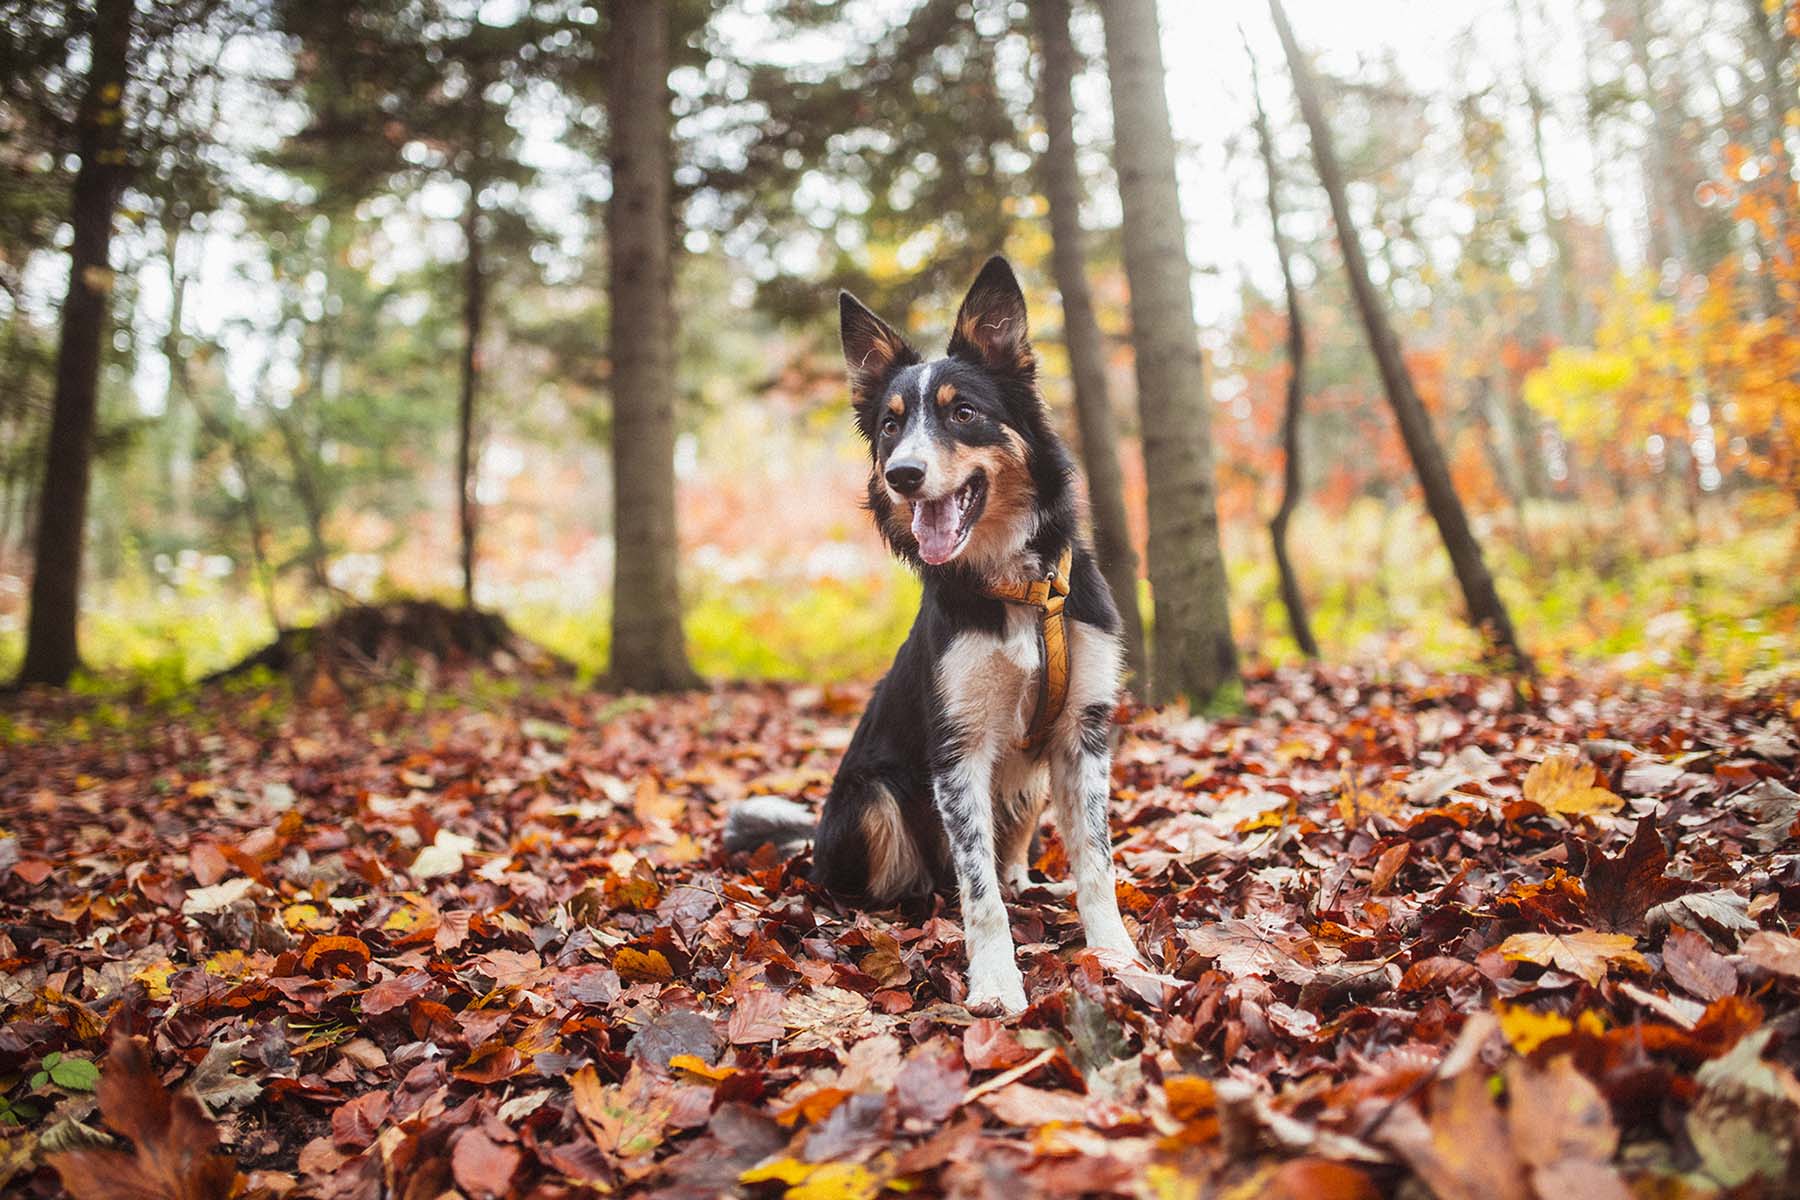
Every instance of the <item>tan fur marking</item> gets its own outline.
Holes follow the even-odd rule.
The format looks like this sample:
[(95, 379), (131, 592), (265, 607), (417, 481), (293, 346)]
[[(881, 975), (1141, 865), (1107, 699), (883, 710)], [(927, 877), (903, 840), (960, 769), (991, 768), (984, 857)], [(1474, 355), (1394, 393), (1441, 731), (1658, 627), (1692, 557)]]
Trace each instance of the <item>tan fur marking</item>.
[(905, 408), (905, 403), (903, 397), (897, 393), (889, 396), (886, 407), (888, 411), (895, 416), (903, 415)]
[(971, 467), (978, 465), (986, 471), (989, 485), (986, 506), (971, 536), (965, 553), (972, 564), (985, 568), (999, 567), (1019, 549), (1030, 535), (1029, 527), (1034, 501), (1034, 490), (1027, 466), (1026, 448), (1020, 435), (1008, 428), (1004, 445), (969, 449), (960, 456)]
[(936, 395), (936, 401), (940, 407), (948, 405), (956, 398), (957, 393), (953, 384), (945, 383), (938, 388)]
[(862, 817), (862, 828), (868, 863), (868, 890), (871, 897), (885, 903), (921, 889), (925, 872), (911, 834), (901, 818), (897, 803), (886, 788), (877, 786)]

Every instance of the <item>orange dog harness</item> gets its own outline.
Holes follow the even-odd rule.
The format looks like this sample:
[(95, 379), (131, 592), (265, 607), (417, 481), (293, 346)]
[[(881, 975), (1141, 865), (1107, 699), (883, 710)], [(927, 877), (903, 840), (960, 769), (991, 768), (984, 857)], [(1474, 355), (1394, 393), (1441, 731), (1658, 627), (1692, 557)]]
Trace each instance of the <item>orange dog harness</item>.
[(1054, 571), (1041, 580), (991, 586), (986, 594), (1001, 601), (1033, 607), (1039, 610), (1040, 651), (1044, 668), (1041, 674), (1036, 708), (1026, 734), (1018, 743), (1018, 747), (1035, 756), (1043, 747), (1066, 703), (1071, 672), (1071, 651), (1063, 609), (1070, 590), (1071, 549), (1064, 548)]

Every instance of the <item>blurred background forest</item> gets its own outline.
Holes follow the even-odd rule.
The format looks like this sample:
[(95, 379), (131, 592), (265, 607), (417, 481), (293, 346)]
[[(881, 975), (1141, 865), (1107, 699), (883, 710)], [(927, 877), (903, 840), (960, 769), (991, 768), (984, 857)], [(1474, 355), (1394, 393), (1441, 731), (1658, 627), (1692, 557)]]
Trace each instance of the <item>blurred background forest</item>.
[[(615, 557), (614, 276), (606, 223), (643, 52), (619, 21), (666, 10), (668, 171), (661, 219), (674, 279), (671, 343), (646, 353), (674, 370), (674, 510), (686, 654), (705, 677), (868, 678), (882, 671), (913, 614), (917, 584), (885, 554), (859, 505), (867, 455), (849, 419), (833, 289), (847, 286), (934, 354), (979, 263), (1004, 251), (1026, 285), (1049, 405), (1079, 443), (1047, 188), (1046, 37), (1068, 32), (1073, 165), (1126, 520), (1144, 562), (1146, 490), (1102, 5), (980, 0), (685, 0), (667, 5), (540, 0), (6, 1), (0, 64), (0, 676), (22, 664), (72, 264), (98, 306), (97, 408), (80, 565), (80, 654), (87, 667), (177, 688), (344, 606), (409, 596), (471, 601), (593, 673), (608, 667)], [(1290, 0), (1287, 13), (1314, 75), (1372, 282), (1521, 642), (1545, 670), (1767, 678), (1800, 660), (1800, 234), (1793, 152), (1800, 142), (1800, 5), (1790, 0)], [(1302, 652), (1284, 608), (1268, 524), (1283, 508), (1290, 323), (1284, 263), (1307, 335), (1288, 546), (1319, 651), (1328, 658), (1464, 666), (1482, 653), (1384, 393), (1283, 46), (1263, 4), (1163, 2), (1160, 34), (1213, 450), (1232, 630), (1246, 662), (1287, 662)], [(113, 171), (110, 244), (94, 266), (71, 216), (99, 171)]]

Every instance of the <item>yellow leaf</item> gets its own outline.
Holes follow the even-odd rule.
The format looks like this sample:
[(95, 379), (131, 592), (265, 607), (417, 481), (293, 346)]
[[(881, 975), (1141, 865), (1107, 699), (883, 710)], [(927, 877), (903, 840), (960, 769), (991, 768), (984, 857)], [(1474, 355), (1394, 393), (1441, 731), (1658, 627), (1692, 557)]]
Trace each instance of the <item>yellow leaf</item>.
[(615, 955), (613, 966), (620, 976), (629, 981), (646, 982), (664, 982), (673, 978), (673, 970), (666, 956), (658, 950), (643, 952), (628, 946), (619, 949)]
[(248, 956), (241, 950), (233, 949), (220, 952), (209, 958), (205, 964), (204, 969), (207, 974), (227, 978), (240, 978), (248, 973)]
[(1547, 1041), (1577, 1031), (1591, 1035), (1604, 1033), (1604, 1023), (1598, 1014), (1590, 1010), (1584, 1011), (1573, 1021), (1557, 1013), (1551, 1012), (1540, 1013), (1526, 1005), (1505, 1005), (1497, 1003), (1495, 1007), (1503, 1034), (1515, 1051), (1522, 1055), (1529, 1055)]
[(719, 1082), (729, 1078), (737, 1073), (736, 1068), (729, 1066), (714, 1066), (693, 1054), (679, 1054), (671, 1057), (668, 1063), (670, 1067), (712, 1082)]
[(1635, 939), (1629, 935), (1599, 933), (1589, 929), (1568, 934), (1522, 933), (1509, 937), (1500, 947), (1503, 956), (1512, 961), (1525, 961), (1544, 966), (1551, 966), (1582, 978), (1592, 985), (1598, 985), (1607, 975), (1609, 966), (1616, 963), (1638, 970), (1648, 971), (1648, 962), (1634, 949)]
[(165, 960), (145, 967), (134, 973), (132, 978), (137, 981), (143, 983), (150, 998), (158, 1001), (170, 999), (171, 991), (167, 981), (177, 968), (173, 963)]
[(316, 905), (308, 903), (293, 903), (283, 909), (283, 922), (291, 929), (298, 931), (319, 930), (332, 927), (336, 922), (321, 912)]
[(784, 1194), (787, 1200), (869, 1200), (881, 1190), (883, 1179), (863, 1164), (830, 1162), (815, 1164), (803, 1163), (791, 1158), (783, 1158), (743, 1172), (739, 1178), (742, 1183), (777, 1182), (789, 1185)]
[(1558, 751), (1531, 768), (1523, 783), (1524, 799), (1539, 805), (1548, 812), (1568, 816), (1617, 811), (1625, 801), (1605, 788), (1597, 785), (1597, 774), (1593, 765), (1572, 752)]

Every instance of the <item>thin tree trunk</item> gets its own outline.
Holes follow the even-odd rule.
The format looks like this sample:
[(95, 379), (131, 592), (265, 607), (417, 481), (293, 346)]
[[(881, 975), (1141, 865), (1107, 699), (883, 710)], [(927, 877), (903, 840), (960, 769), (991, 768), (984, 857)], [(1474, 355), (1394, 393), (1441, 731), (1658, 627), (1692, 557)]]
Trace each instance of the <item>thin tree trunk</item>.
[(337, 596), (337, 590), (330, 582), (328, 568), (329, 553), (323, 530), (326, 516), (323, 497), (314, 470), (314, 451), (296, 423), (300, 419), (290, 410), (271, 409), (272, 421), (288, 452), (293, 470), (294, 491), (305, 519), (308, 544), (304, 555), (308, 574), (316, 590), (329, 599)]
[(615, 564), (610, 681), (616, 687), (659, 692), (691, 686), (698, 681), (687, 660), (681, 624), (673, 456), (675, 442), (671, 248), (668, 230), (672, 168), (668, 66), (669, 13), (667, 0), (619, 0), (611, 6), (608, 40), (612, 194), (608, 209), (612, 379)]
[(464, 344), (462, 356), (457, 449), (458, 506), (463, 608), (472, 610), (475, 606), (474, 587), (477, 526), (479, 517), (474, 475), (474, 416), (479, 385), (480, 363), (479, 347), (484, 313), (482, 250), (479, 227), (479, 181), (469, 179), (464, 223), (466, 243), (464, 270)]
[(1564, 223), (1553, 211), (1544, 129), (1547, 106), (1531, 66), (1532, 59), (1527, 37), (1523, 0), (1510, 0), (1520, 58), (1521, 79), (1526, 95), (1545, 231), (1553, 246), (1556, 259), (1545, 277), (1549, 292), (1546, 305), (1547, 312), (1560, 326), (1558, 341), (1575, 341), (1575, 332), (1585, 326), (1584, 301), (1574, 283), (1570, 268), (1571, 253)]
[(1155, 0), (1113, 0), (1102, 7), (1114, 117), (1114, 154), (1123, 213), (1123, 238), (1148, 489), (1149, 570), (1154, 602), (1153, 697), (1161, 702), (1183, 696), (1204, 706), (1224, 698), (1237, 680), (1237, 654), (1230, 627), (1226, 577), (1217, 519), (1209, 401), (1193, 308), (1190, 267), (1177, 188), (1174, 153)]
[(1083, 191), (1076, 155), (1072, 83), (1079, 61), (1069, 33), (1069, 0), (1045, 0), (1032, 6), (1037, 22), (1041, 59), (1039, 89), (1048, 142), (1038, 164), (1048, 204), (1052, 235), (1052, 269), (1061, 298), (1072, 387), (1092, 513), (1097, 556), (1120, 613), (1132, 689), (1140, 698), (1148, 695), (1149, 674), (1137, 588), (1137, 557), (1131, 540), (1113, 417), (1106, 381), (1104, 346), (1086, 273), (1086, 236), (1079, 217)]
[(1659, 259), (1673, 258), (1684, 271), (1693, 264), (1692, 241), (1682, 206), (1678, 121), (1671, 121), (1667, 106), (1657, 94), (1649, 50), (1651, 9), (1649, 0), (1633, 0), (1627, 41), (1635, 64), (1645, 80), (1645, 101), (1651, 112), (1651, 164), (1646, 182), (1653, 216), (1651, 235)]
[(1531, 669), (1457, 495), (1429, 417), (1413, 385), (1398, 339), (1376, 294), (1346, 196), (1345, 182), (1310, 67), (1297, 43), (1280, 0), (1268, 0), (1289, 63), (1301, 109), (1309, 129), (1315, 163), (1333, 213), (1349, 283), (1396, 420), (1425, 495), (1426, 502), (1450, 557), (1472, 621), (1519, 670)]
[(72, 240), (68, 290), (62, 312), (54, 406), (42, 484), (25, 656), (18, 681), (64, 686), (79, 663), (77, 629), (86, 513), (97, 408), (101, 340), (111, 289), (109, 258), (112, 220), (125, 173), (122, 148), (123, 92), (127, 82), (133, 0), (99, 0), (93, 27), (92, 62), (78, 118), (79, 164), (71, 195)]
[(170, 374), (170, 413), (174, 410), (177, 398), (194, 416), (200, 425), (212, 436), (227, 446), (245, 493), (238, 505), (250, 548), (255, 578), (276, 638), (285, 630), (275, 591), (274, 573), (269, 563), (266, 527), (262, 521), (250, 454), (233, 425), (204, 408), (194, 388), (186, 357), (180, 353), (180, 330), (187, 279), (178, 273), (179, 226), (171, 226), (168, 232), (167, 259), (172, 300), (170, 324), (162, 345)]
[(1299, 294), (1292, 275), (1290, 248), (1281, 227), (1279, 164), (1261, 94), (1259, 70), (1246, 38), (1245, 49), (1251, 68), (1256, 129), (1266, 177), (1267, 201), (1272, 237), (1281, 271), (1288, 318), (1287, 351), (1290, 366), (1282, 426), (1284, 461), (1282, 499), (1269, 527), (1278, 571), (1280, 592), (1294, 639), (1305, 657), (1318, 658), (1320, 651), (1310, 625), (1303, 594), (1287, 548), (1287, 531), (1303, 485), (1300, 438), (1300, 423), (1304, 404), (1306, 340)]

